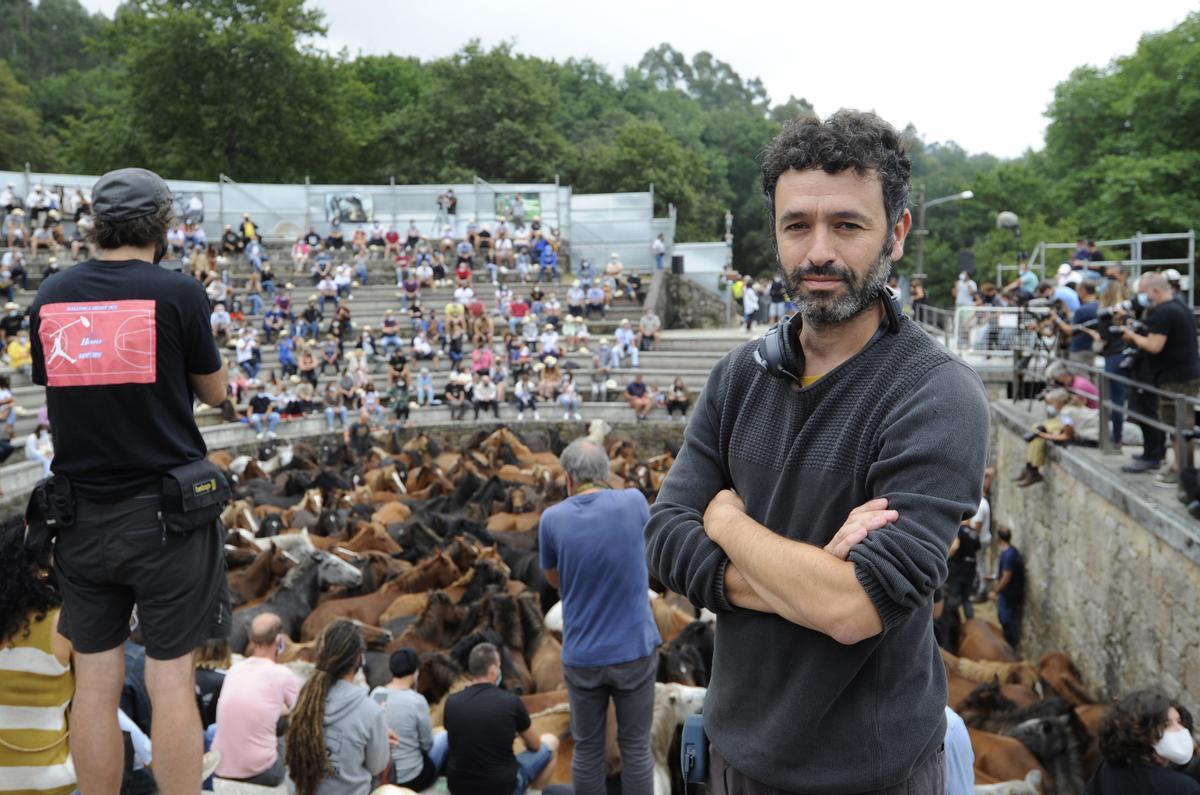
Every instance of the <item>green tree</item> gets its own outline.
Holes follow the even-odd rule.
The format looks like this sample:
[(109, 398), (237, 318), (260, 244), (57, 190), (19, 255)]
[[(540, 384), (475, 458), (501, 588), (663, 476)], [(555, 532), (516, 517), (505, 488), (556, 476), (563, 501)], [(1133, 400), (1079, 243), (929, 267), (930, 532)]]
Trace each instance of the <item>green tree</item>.
[(28, 161), (37, 170), (52, 170), (60, 166), (57, 150), (57, 141), (42, 134), (39, 115), (30, 102), (30, 90), (17, 81), (6, 61), (0, 59), (0, 169), (11, 170), (22, 170)]
[(364, 129), (356, 124), (351, 109), (364, 92), (345, 65), (302, 46), (305, 37), (323, 34), (319, 12), (306, 9), (302, 0), (261, 0), (255, 4), (227, 0), (139, 0), (122, 7), (103, 45), (121, 66), (121, 89), (110, 104), (87, 111), (71, 139), (70, 156), (82, 167), (98, 173), (122, 162), (141, 162), (177, 178), (214, 178), (219, 171), (247, 181), (301, 180), (308, 174), (329, 180), (342, 176)]

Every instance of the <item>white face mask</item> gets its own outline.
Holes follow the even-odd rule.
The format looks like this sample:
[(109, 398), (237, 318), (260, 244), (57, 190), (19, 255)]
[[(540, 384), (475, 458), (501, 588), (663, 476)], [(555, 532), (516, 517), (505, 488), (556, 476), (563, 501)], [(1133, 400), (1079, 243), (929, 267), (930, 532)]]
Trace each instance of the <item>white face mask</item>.
[(1047, 404), (1045, 412), (1048, 417), (1055, 417), (1058, 413), (1058, 409), (1055, 405)]
[(1184, 765), (1188, 763), (1193, 756), (1194, 744), (1191, 733), (1185, 729), (1181, 728), (1164, 732), (1154, 749), (1157, 754), (1173, 764)]

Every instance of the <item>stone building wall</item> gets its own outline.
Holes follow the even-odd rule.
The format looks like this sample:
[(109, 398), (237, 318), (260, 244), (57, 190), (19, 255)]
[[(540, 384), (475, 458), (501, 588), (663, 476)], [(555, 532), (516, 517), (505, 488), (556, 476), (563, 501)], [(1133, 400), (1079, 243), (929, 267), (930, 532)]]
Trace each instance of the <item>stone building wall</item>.
[(1055, 447), (1044, 471), (1046, 483), (1025, 489), (1016, 488), (1011, 480), (1024, 464), (1025, 444), (1021, 436), (1029, 419), (1004, 402), (995, 402), (993, 414), (997, 476), (993, 490), (993, 527), (1009, 526), (1027, 565), (1027, 594), (1021, 652), (1033, 661), (1049, 650), (1061, 650), (1071, 655), (1095, 696), (1106, 701), (1142, 687), (1159, 686), (1195, 711), (1200, 702), (1200, 552), (1195, 541), (1198, 525), (1188, 518), (1131, 492), (1118, 473), (1096, 466), (1098, 451)]

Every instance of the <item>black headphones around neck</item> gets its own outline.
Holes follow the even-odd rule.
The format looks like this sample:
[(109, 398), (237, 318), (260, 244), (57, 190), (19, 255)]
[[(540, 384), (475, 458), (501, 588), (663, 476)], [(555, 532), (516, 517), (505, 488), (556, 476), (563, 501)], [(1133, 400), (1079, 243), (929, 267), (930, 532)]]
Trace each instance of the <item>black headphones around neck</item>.
[[(761, 338), (753, 356), (755, 362), (763, 371), (772, 376), (785, 379), (800, 385), (805, 366), (803, 353), (798, 337), (802, 322), (802, 315), (798, 312), (780, 320)], [(885, 311), (885, 321), (880, 332), (899, 333), (901, 321), (901, 310), (898, 296), (885, 286), (886, 294), (880, 299)]]

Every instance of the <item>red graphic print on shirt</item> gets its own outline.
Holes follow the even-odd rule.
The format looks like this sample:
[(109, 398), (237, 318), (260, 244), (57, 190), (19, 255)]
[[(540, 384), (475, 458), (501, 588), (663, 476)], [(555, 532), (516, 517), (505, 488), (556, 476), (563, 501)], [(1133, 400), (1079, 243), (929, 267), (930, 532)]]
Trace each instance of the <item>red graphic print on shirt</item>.
[(72, 302), (47, 304), (40, 309), (39, 337), (42, 344), (48, 387), (59, 387), (154, 383), (156, 379), (156, 345), (155, 300), (124, 300), (98, 303)]

